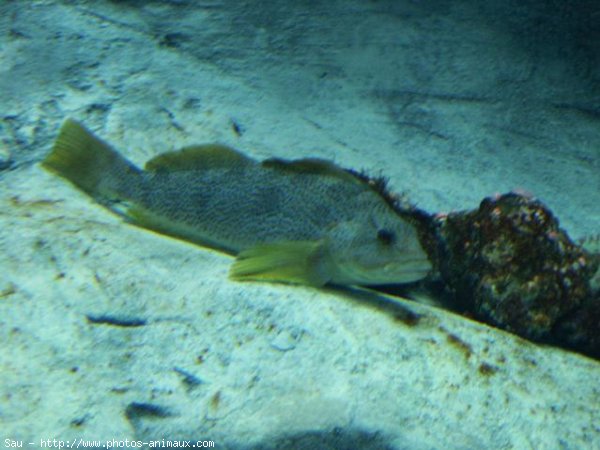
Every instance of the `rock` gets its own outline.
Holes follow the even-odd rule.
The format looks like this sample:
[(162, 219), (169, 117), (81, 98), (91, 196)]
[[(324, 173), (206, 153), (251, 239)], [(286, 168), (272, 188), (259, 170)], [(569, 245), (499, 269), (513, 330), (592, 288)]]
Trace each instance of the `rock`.
[[(579, 449), (600, 441), (600, 432), (593, 425), (600, 393), (590, 380), (600, 379), (600, 363), (568, 351), (533, 344), (515, 336), (442, 310), (370, 291), (309, 288), (255, 283), (233, 283), (226, 278), (232, 258), (128, 225), (53, 176), (36, 167), (12, 172), (0, 187), (0, 211), (11, 211), (2, 216), (0, 264), (3, 268), (0, 287), (6, 287), (0, 301), (0, 324), (5, 336), (0, 358), (0, 384), (6, 393), (0, 402), (0, 426), (8, 435), (25, 440), (54, 435), (63, 439), (206, 439), (228, 449), (286, 448), (303, 445), (314, 448), (345, 448), (353, 441), (365, 449), (494, 448), (551, 447), (561, 441)], [(519, 420), (527, 410), (532, 420)]]
[(598, 338), (600, 303), (593, 289), (593, 279), (600, 266), (600, 259), (571, 240), (552, 213), (541, 201), (522, 194), (510, 193), (483, 200), (477, 210), (456, 212), (445, 215), (430, 215), (418, 210), (404, 210), (403, 214), (411, 214), (422, 231), (423, 241), (447, 288), (454, 294), (461, 311), (482, 321), (539, 342), (550, 342), (578, 350), (594, 356), (600, 353)]
[(12, 162), (12, 160), (10, 152), (7, 147), (8, 146), (2, 145), (0, 145), (0, 170), (3, 170), (9, 168)]

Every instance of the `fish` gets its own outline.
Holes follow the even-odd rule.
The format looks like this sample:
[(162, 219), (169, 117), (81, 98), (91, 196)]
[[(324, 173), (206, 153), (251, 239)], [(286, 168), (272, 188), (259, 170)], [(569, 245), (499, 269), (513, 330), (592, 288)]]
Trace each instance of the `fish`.
[(61, 127), (51, 151), (41, 163), (43, 168), (63, 178), (134, 225), (227, 253), (236, 257), (230, 269), (229, 278), (238, 281), (259, 281), (309, 285), (320, 287), (326, 285), (365, 285), (400, 284), (420, 280), (428, 274), (432, 266), (419, 240), (416, 227), (398, 214), (380, 192), (355, 172), (341, 168), (331, 161), (317, 158), (290, 160), (273, 158), (257, 161), (230, 147), (219, 144), (194, 145), (160, 154), (147, 161), (142, 170), (77, 121), (68, 118)]

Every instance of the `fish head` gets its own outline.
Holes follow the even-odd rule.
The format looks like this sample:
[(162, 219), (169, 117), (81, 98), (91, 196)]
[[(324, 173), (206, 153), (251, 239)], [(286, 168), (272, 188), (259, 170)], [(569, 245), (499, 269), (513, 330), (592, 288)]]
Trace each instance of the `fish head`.
[(365, 285), (388, 284), (398, 284), (416, 281), (423, 278), (430, 272), (432, 265), (420, 243), (416, 228), (389, 209), (383, 212), (376, 212), (336, 224), (330, 231), (327, 245), (333, 276), (331, 282), (339, 284), (360, 284)]

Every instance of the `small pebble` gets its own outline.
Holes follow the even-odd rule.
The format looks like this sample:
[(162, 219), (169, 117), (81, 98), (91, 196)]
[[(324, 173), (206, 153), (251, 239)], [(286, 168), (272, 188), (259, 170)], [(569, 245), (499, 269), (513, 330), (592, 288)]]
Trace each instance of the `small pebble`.
[(292, 333), (288, 330), (284, 330), (279, 332), (275, 338), (270, 342), (271, 347), (277, 350), (285, 352), (291, 350), (295, 348), (301, 336), (297, 333)]

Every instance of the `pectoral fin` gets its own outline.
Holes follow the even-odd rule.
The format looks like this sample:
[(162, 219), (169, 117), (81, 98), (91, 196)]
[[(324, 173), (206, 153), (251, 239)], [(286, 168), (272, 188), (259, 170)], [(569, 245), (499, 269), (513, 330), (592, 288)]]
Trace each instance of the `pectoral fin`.
[(326, 261), (326, 256), (323, 243), (319, 241), (289, 241), (285, 242), (259, 245), (240, 252), (230, 271), (230, 278), (237, 281), (245, 281), (249, 280), (279, 282), (317, 286), (322, 286), (329, 280)]

